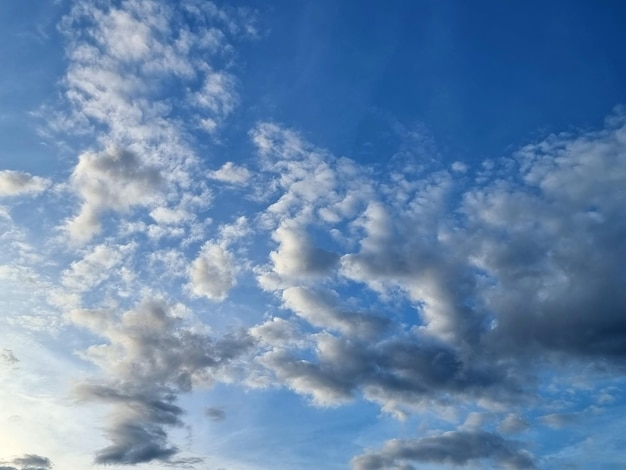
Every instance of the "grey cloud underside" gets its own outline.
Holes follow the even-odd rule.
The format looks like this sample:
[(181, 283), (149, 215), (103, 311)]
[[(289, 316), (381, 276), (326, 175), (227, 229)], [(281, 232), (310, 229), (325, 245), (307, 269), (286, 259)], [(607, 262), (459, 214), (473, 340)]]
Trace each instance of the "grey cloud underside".
[(244, 333), (229, 335), (217, 340), (190, 330), (168, 312), (168, 306), (161, 302), (147, 300), (135, 309), (118, 316), (114, 312), (94, 311), (74, 311), (72, 320), (106, 339), (106, 343), (87, 351), (87, 356), (104, 370), (110, 382), (81, 384), (76, 390), (78, 399), (108, 403), (113, 409), (106, 433), (112, 444), (97, 453), (96, 462), (107, 464), (134, 464), (156, 460), (170, 460), (179, 450), (168, 442), (167, 428), (182, 426), (183, 409), (175, 404), (178, 394), (191, 391), (194, 382), (211, 380), (211, 376), (251, 348), (254, 341)]
[(52, 462), (46, 457), (35, 454), (25, 454), (7, 461), (0, 461), (0, 470), (50, 470), (53, 466)]
[(497, 435), (482, 431), (455, 431), (432, 437), (410, 440), (400, 440), (396, 439), (386, 442), (382, 450), (365, 454), (355, 457), (352, 461), (353, 470), (410, 470), (415, 468), (410, 462), (431, 463), (437, 463), (451, 465), (464, 465), (487, 459), (496, 464), (498, 468), (517, 469), (531, 469), (536, 468), (532, 458), (527, 452), (520, 450), (515, 442), (504, 439)]
[[(308, 346), (295, 340), (285, 321), (275, 318), (257, 327), (253, 332), (267, 348), (258, 361), (274, 373), (277, 380), (321, 406), (334, 405), (361, 396), (380, 404), (387, 411), (402, 416), (406, 411), (430, 403), (447, 404), (489, 401), (514, 407), (533, 399), (537, 373), (543, 366), (559, 368), (561, 364), (583, 363), (623, 375), (621, 361), (626, 351), (626, 297), (624, 292), (626, 245), (626, 128), (621, 116), (602, 131), (576, 135), (551, 136), (542, 142), (524, 147), (509, 158), (457, 180), (447, 170), (399, 175), (377, 181), (358, 171), (350, 176), (369, 197), (359, 200), (358, 192), (335, 182), (344, 169), (336, 159), (302, 141), (298, 134), (273, 125), (261, 125), (251, 134), (263, 158), (287, 160), (276, 164), (283, 190), (269, 209), (276, 228), (273, 237), (279, 248), (271, 254), (270, 272), (259, 277), (263, 288), (279, 293), (284, 307), (319, 332), (307, 335)], [(423, 441), (409, 460), (439, 461), (462, 465), (476, 458), (492, 458), (512, 468), (533, 468), (531, 455), (513, 450), (500, 436), (485, 433), (449, 435), (440, 441), (485, 450), (456, 457), (450, 446), (441, 445), (440, 455), (425, 452), (434, 441)], [(367, 326), (379, 316), (354, 315), (342, 305), (344, 299), (326, 287), (333, 276), (354, 281), (384, 296), (400, 294), (417, 306), (411, 329), (394, 322), (392, 307), (381, 307), (381, 324)], [(315, 231), (323, 227), (334, 236), (339, 232), (360, 236), (356, 250), (333, 247), (340, 259), (313, 274), (306, 261), (317, 243), (307, 236), (290, 238), (290, 233)], [(366, 456), (357, 463), (365, 468), (409, 468), (404, 461), (383, 453)], [(530, 423), (512, 415), (501, 421), (499, 431), (506, 433), (522, 432)], [(563, 414), (543, 417), (545, 425), (561, 426), (573, 421)], [(354, 201), (350, 212), (329, 211), (349, 199)], [(369, 330), (368, 342), (358, 328)], [(328, 168), (319, 161), (323, 154)], [(293, 252), (304, 253), (300, 260)]]

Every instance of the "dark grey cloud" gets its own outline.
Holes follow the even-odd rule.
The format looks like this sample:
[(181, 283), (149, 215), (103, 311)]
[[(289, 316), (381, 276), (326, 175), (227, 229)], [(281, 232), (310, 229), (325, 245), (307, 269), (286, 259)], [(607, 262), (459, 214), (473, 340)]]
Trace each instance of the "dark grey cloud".
[(317, 334), (315, 338), (317, 355), (315, 360), (305, 360), (299, 356), (280, 349), (271, 351), (260, 358), (261, 363), (273, 371), (279, 379), (296, 391), (311, 396), (318, 404), (330, 404), (347, 400), (359, 393), (385, 406), (389, 411), (400, 411), (395, 408), (404, 404), (413, 405), (434, 401), (444, 403), (453, 398), (488, 396), (496, 400), (509, 402), (515, 398), (519, 399), (521, 387), (517, 378), (509, 377), (505, 368), (476, 358), (463, 357), (460, 351), (441, 341), (425, 335), (414, 334), (386, 339), (376, 342), (358, 341), (326, 334)]
[(79, 385), (76, 390), (78, 399), (108, 403), (113, 409), (105, 432), (112, 444), (96, 453), (96, 462), (106, 464), (134, 464), (156, 460), (171, 461), (179, 450), (168, 442), (167, 428), (182, 426), (183, 409), (176, 405), (178, 394), (191, 391), (194, 382), (211, 380), (211, 375), (227, 368), (230, 362), (250, 349), (254, 341), (244, 333), (235, 333), (216, 339), (194, 331), (169, 312), (169, 307), (161, 301), (146, 300), (134, 309), (118, 315), (114, 312), (78, 310), (73, 312), (71, 317), (75, 324), (86, 327), (108, 341), (86, 355), (99, 366), (104, 374), (103, 380)]
[(25, 454), (6, 461), (0, 461), (0, 470), (50, 470), (53, 466), (53, 464), (49, 458), (34, 454)]
[(478, 431), (457, 431), (449, 432), (436, 436), (410, 440), (402, 440), (396, 439), (387, 441), (381, 451), (368, 453), (355, 457), (352, 461), (352, 469), (357, 470), (381, 470), (393, 469), (398, 470), (413, 469), (411, 462), (444, 464), (462, 466), (484, 460), (490, 460), (500, 468), (515, 469), (531, 469), (536, 468), (533, 458), (529, 453), (519, 449), (517, 444), (512, 441), (506, 440), (495, 434)]

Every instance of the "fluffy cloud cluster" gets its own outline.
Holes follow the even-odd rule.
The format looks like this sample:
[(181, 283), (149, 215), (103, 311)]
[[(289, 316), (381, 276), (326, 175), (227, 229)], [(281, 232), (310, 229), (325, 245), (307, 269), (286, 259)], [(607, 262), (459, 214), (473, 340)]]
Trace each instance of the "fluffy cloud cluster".
[(73, 239), (87, 241), (100, 231), (99, 213), (105, 210), (127, 211), (134, 206), (148, 204), (154, 200), (163, 181), (158, 169), (142, 162), (138, 156), (130, 151), (112, 149), (98, 154), (89, 152), (80, 156), (71, 178), (72, 184), (76, 189), (83, 201), (79, 214), (68, 222), (66, 227)]
[[(623, 203), (626, 177), (626, 126), (617, 118), (605, 130), (581, 135), (558, 135), (525, 147), (497, 165), (489, 164), (470, 175), (454, 176), (455, 169), (390, 175), (390, 180), (369, 178), (365, 169), (357, 170), (350, 179), (361, 183), (351, 188), (340, 179), (341, 162), (304, 142), (295, 132), (264, 124), (251, 133), (262, 158), (269, 159), (268, 167), (280, 173), (278, 199), (267, 208), (275, 225), (271, 236), (279, 245), (270, 255), (268, 269), (258, 277), (262, 287), (277, 292), (284, 308), (296, 314), (292, 320), (273, 319), (253, 330), (269, 348), (258, 360), (276, 375), (274, 379), (321, 405), (337, 404), (361, 395), (400, 417), (429, 403), (478, 403), (496, 409), (524, 401), (541, 366), (558, 368), (562, 362), (595, 361), (599, 371), (608, 366), (618, 373), (626, 342), (623, 314), (626, 304), (623, 290), (626, 229)], [(439, 437), (386, 445), (383, 451), (356, 458), (354, 468), (410, 468), (406, 462), (415, 461), (464, 464), (476, 459), (492, 458), (502, 467), (533, 468), (533, 458), (494, 433), (478, 432), (474, 435), (460, 432)], [(393, 321), (393, 307), (381, 305), (381, 315), (355, 314), (339, 306), (357, 290), (342, 288), (331, 294), (325, 286), (339, 277), (359, 284), (381, 299), (401, 297), (415, 306), (415, 317), (406, 326)], [(304, 319), (310, 329), (308, 342), (294, 342), (286, 324)], [(510, 414), (498, 426), (503, 433), (526, 430), (529, 422)], [(369, 331), (369, 341), (363, 343), (354, 332)], [(311, 235), (330, 249), (318, 249)], [(351, 211), (336, 211), (351, 201)], [(285, 340), (276, 339), (279, 325)], [(545, 418), (542, 422), (551, 426), (555, 419)]]
[[(69, 67), (63, 83), (70, 109), (55, 125), (94, 138), (93, 149), (82, 151), (66, 185), (79, 200), (63, 227), (80, 248), (45, 245), (41, 251), (47, 256), (56, 249), (54, 262), (45, 264), (28, 250), (21, 232), (0, 236), (23, 255), (7, 273), (41, 271), (48, 290), (67, 315), (67, 330), (80, 326), (90, 333), (80, 340), (94, 342), (80, 356), (97, 366), (100, 374), (76, 388), (81, 401), (104, 403), (112, 409), (105, 432), (110, 444), (96, 453), (96, 463), (133, 465), (155, 460), (174, 465), (181, 450), (167, 432), (184, 424), (179, 395), (220, 380), (252, 387), (283, 387), (309, 398), (314, 405), (331, 407), (354, 400), (371, 401), (385, 413), (403, 420), (417, 412), (448, 412), (447, 430), (391, 440), (352, 459), (354, 470), (410, 469), (419, 464), (488, 465), (512, 469), (533, 468), (539, 465), (524, 443), (501, 436), (524, 432), (533, 426), (567, 427), (582, 415), (543, 408), (541, 416), (525, 417), (519, 407), (535, 398), (549, 374), (556, 390), (561, 369), (585, 363), (585, 373), (604, 371), (623, 378), (626, 349), (626, 268), (626, 125), (623, 117), (614, 117), (603, 131), (555, 135), (521, 149), (508, 158), (480, 166), (400, 163), (372, 168), (313, 146), (297, 132), (273, 122), (260, 122), (248, 133), (257, 157), (249, 162), (230, 162), (210, 172), (196, 153), (195, 131), (206, 130), (214, 139), (239, 102), (232, 66), (234, 40), (255, 34), (248, 12), (194, 0), (176, 6), (151, 0), (125, 0), (114, 4), (77, 2), (60, 27), (67, 38)], [(0, 197), (42, 192), (51, 182), (25, 173), (0, 170)], [(244, 331), (234, 334), (212, 315), (217, 304), (229, 298), (244, 314), (234, 320)], [(29, 455), (0, 463), (8, 470), (48, 470), (52, 464), (44, 457)], [(206, 417), (215, 422), (226, 418), (222, 408), (204, 407)], [(11, 367), (17, 360), (10, 349), (0, 353), (0, 365)], [(474, 413), (460, 426), (450, 414)]]
[(182, 392), (189, 392), (195, 384), (204, 384), (212, 382), (212, 374), (217, 372), (248, 350), (252, 344), (251, 338), (244, 334), (227, 336), (216, 340), (185, 325), (182, 319), (172, 314), (170, 306), (159, 300), (145, 300), (134, 309), (119, 314), (114, 311), (76, 310), (71, 313), (72, 322), (89, 330), (105, 339), (105, 343), (89, 347), (84, 356), (99, 366), (105, 374), (105, 380), (81, 384), (76, 391), (80, 399), (107, 403), (114, 408), (106, 433), (112, 444), (98, 452), (95, 462), (105, 464), (133, 464), (155, 460), (169, 460), (178, 452), (178, 448), (168, 442), (166, 428), (182, 425), (181, 416), (184, 410), (176, 405), (177, 395)]

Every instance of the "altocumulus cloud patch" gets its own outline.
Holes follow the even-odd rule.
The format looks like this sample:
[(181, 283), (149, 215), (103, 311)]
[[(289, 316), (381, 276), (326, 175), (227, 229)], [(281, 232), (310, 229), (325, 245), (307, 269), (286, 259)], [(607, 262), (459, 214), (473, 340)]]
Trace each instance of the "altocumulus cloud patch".
[[(0, 421), (0, 434), (7, 442), (0, 465), (4, 469), (89, 468), (96, 465), (253, 469), (350, 468), (357, 470), (429, 468), (553, 468), (576, 463), (576, 445), (604, 463), (623, 465), (610, 423), (623, 424), (623, 361), (626, 354), (626, 208), (626, 117), (619, 107), (599, 126), (553, 133), (508, 146), (497, 158), (448, 158), (425, 124), (401, 124), (391, 111), (376, 110), (377, 136), (368, 127), (373, 116), (361, 119), (353, 152), (335, 150), (343, 141), (309, 121), (289, 106), (311, 79), (337, 60), (322, 39), (309, 37), (305, 27), (291, 47), (298, 51), (300, 74), (281, 65), (282, 55), (259, 55), (297, 23), (285, 7), (275, 18), (264, 6), (193, 1), (176, 4), (155, 1), (73, 2), (58, 7), (53, 36), (65, 53), (62, 76), (56, 77), (59, 96), (46, 98), (37, 113), (48, 155), (63, 171), (13, 164), (0, 169), (0, 194), (2, 319), (0, 375), (8, 385), (0, 397), (13, 411)], [(391, 51), (376, 48), (360, 37), (376, 68)], [(367, 99), (358, 83), (345, 103)], [(330, 11), (310, 4), (332, 29)], [(314, 27), (316, 15), (303, 14), (302, 23)], [(328, 119), (348, 119), (353, 107), (340, 116), (328, 112)], [(310, 117), (322, 105), (309, 100)], [(431, 106), (446, 108), (433, 93)], [(433, 55), (453, 59), (451, 49)], [(251, 76), (262, 69), (272, 80)], [(67, 435), (79, 444), (68, 451)], [(347, 78), (333, 75), (339, 87)], [(387, 61), (400, 72), (404, 65)]]

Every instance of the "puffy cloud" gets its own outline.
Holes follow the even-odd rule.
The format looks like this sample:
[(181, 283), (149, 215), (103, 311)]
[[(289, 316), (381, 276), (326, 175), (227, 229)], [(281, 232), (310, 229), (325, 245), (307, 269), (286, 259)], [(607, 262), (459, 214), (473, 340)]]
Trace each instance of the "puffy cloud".
[(179, 393), (190, 392), (194, 384), (210, 381), (212, 374), (222, 369), (250, 348), (252, 341), (248, 335), (235, 335), (225, 336), (217, 341), (182, 324), (182, 320), (172, 315), (167, 305), (158, 300), (146, 300), (134, 309), (119, 315), (109, 311), (76, 310), (71, 313), (71, 321), (106, 339), (106, 343), (90, 347), (84, 356), (97, 364), (105, 374), (101, 380), (83, 383), (75, 390), (80, 399), (108, 403), (114, 408), (106, 433), (111, 445), (97, 452), (96, 462), (104, 464), (134, 464), (156, 460), (169, 461), (178, 451), (177, 447), (169, 443), (166, 429), (173, 426), (181, 426), (183, 410), (175, 403)]
[(532, 456), (523, 450), (519, 450), (515, 442), (506, 440), (495, 434), (477, 430), (478, 431), (453, 431), (436, 436), (410, 440), (403, 440), (395, 439), (386, 442), (382, 450), (365, 454), (355, 457), (352, 461), (352, 469), (357, 470), (381, 470), (385, 469), (408, 470), (415, 468), (409, 462), (433, 463), (464, 466), (488, 459), (501, 468), (516, 469), (527, 469), (536, 468)]
[(217, 180), (226, 183), (236, 185), (242, 185), (248, 182), (251, 177), (251, 173), (247, 168), (235, 165), (233, 162), (227, 162), (218, 170), (212, 171), (208, 173), (209, 178)]
[(236, 284), (235, 271), (236, 273), (231, 254), (227, 250), (218, 244), (208, 242), (203, 246), (199, 255), (193, 262), (189, 271), (191, 292), (198, 296), (204, 296), (212, 300), (221, 300), (225, 299), (229, 291)]
[(305, 232), (285, 227), (280, 227), (273, 233), (272, 238), (279, 243), (278, 250), (271, 252), (270, 257), (274, 265), (274, 271), (280, 276), (288, 279), (303, 276), (317, 276), (327, 274), (329, 270), (335, 266), (338, 260), (338, 255), (334, 253), (315, 247), (307, 238)]
[(263, 323), (255, 326), (249, 329), (249, 333), (263, 343), (272, 346), (279, 347), (292, 345), (296, 345), (302, 343), (302, 334), (292, 322), (278, 317), (275, 317)]
[(154, 220), (159, 224), (168, 225), (177, 224), (193, 218), (194, 216), (188, 212), (182, 209), (173, 209), (165, 207), (157, 207), (150, 212), (150, 217)]
[(0, 197), (9, 196), (14, 196), (24, 194), (35, 194), (43, 191), (50, 185), (49, 181), (41, 177), (33, 176), (28, 173), (9, 170), (0, 170)]
[(133, 206), (150, 204), (155, 201), (163, 181), (158, 169), (145, 163), (132, 151), (117, 149), (110, 149), (100, 153), (87, 152), (81, 155), (71, 177), (72, 184), (82, 199), (83, 203), (79, 214), (67, 222), (67, 229), (73, 239), (80, 241), (87, 241), (100, 231), (99, 214), (105, 210), (127, 211)]
[(292, 287), (284, 290), (282, 294), (284, 305), (318, 328), (326, 328), (340, 332), (347, 336), (355, 336), (372, 337), (381, 334), (389, 323), (387, 319), (370, 314), (358, 312), (343, 311), (336, 306), (337, 299), (329, 292), (313, 291), (298, 287)]

